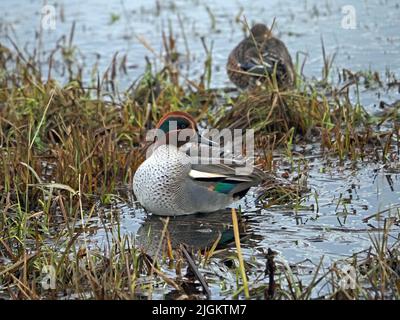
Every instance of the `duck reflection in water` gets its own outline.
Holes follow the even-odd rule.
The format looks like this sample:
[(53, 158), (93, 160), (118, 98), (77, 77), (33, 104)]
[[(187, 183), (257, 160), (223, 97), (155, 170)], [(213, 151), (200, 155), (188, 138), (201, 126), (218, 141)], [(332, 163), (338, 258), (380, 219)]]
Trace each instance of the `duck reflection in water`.
[[(171, 217), (167, 218), (154, 215), (148, 216), (137, 232), (136, 237), (136, 245), (144, 250), (150, 256), (157, 254), (158, 248), (160, 247), (159, 255), (168, 251), (168, 241), (170, 242), (172, 249), (178, 248), (181, 244), (185, 245), (188, 250), (193, 251), (210, 249), (218, 241), (217, 249), (229, 247), (234, 244), (234, 234), (232, 224), (232, 215), (230, 209), (227, 209), (212, 213), (204, 213), (192, 215)], [(239, 230), (241, 239), (249, 237), (249, 233), (244, 219), (239, 219)]]

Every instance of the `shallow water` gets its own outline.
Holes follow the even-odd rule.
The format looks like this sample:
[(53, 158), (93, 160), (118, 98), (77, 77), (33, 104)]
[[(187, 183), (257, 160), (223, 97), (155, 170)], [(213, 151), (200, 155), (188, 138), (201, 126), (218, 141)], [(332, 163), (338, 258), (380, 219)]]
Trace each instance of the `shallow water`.
[[(317, 157), (308, 161), (308, 186), (310, 190), (298, 210), (294, 209), (292, 204), (263, 208), (260, 204), (255, 206), (256, 188), (235, 205), (241, 208), (242, 224), (242, 248), (245, 261), (252, 262), (252, 266), (248, 269), (250, 279), (257, 279), (265, 270), (265, 257), (268, 247), (278, 253), (277, 261), (284, 261), (295, 268), (305, 284), (311, 279), (310, 274), (322, 260), (323, 268), (330, 268), (333, 263), (371, 248), (371, 238), (381, 237), (384, 220), (390, 217), (394, 223), (389, 234), (389, 246), (398, 241), (400, 234), (400, 168), (398, 164), (389, 169), (380, 164), (363, 162), (339, 164), (332, 160), (323, 160)], [(231, 295), (221, 292), (219, 284), (224, 278), (230, 286), (234, 286), (235, 280), (223, 262), (235, 249), (230, 210), (221, 212), (191, 216), (171, 217), (168, 226), (173, 247), (178, 247), (181, 242), (194, 249), (210, 248), (220, 235), (220, 247), (228, 249), (209, 265), (200, 269), (208, 279), (214, 298), (225, 298)], [(164, 223), (160, 217), (149, 215), (132, 201), (128, 203), (117, 202), (111, 210), (118, 213), (119, 228), (122, 235), (133, 235), (137, 246), (143, 248), (151, 255), (158, 253)], [(92, 245), (102, 247), (106, 240), (105, 231), (95, 218), (91, 223), (95, 231), (89, 238)], [(154, 297), (163, 298), (166, 293), (162, 290), (155, 290)], [(290, 170), (290, 166), (286, 166), (283, 160), (279, 168)], [(314, 292), (313, 297), (326, 293), (323, 289), (320, 293)], [(117, 224), (108, 223), (110, 231)], [(379, 217), (372, 217), (378, 212), (383, 212)], [(174, 277), (174, 269), (167, 271)]]
[[(398, 1), (373, 0), (357, 1), (352, 0), (262, 1), (163, 1), (158, 10), (156, 1), (72, 1), (48, 1), (57, 7), (56, 29), (43, 32), (42, 43), (45, 51), (52, 50), (58, 37), (69, 33), (72, 23), (76, 20), (74, 43), (80, 51), (79, 60), (89, 69), (98, 60), (100, 73), (106, 71), (116, 51), (120, 59), (127, 54), (128, 74), (117, 77), (121, 88), (125, 88), (143, 73), (146, 55), (159, 67), (161, 61), (137, 39), (144, 39), (157, 55), (162, 52), (161, 31), (167, 29), (170, 22), (177, 39), (182, 71), (192, 78), (198, 78), (203, 69), (206, 55), (200, 39), (204, 37), (209, 48), (213, 45), (213, 64), (212, 87), (232, 86), (227, 80), (224, 67), (228, 53), (243, 36), (242, 28), (235, 20), (238, 14), (245, 15), (250, 22), (261, 21), (270, 24), (276, 16), (276, 32), (286, 43), (294, 59), (298, 51), (307, 55), (304, 73), (308, 78), (321, 76), (323, 61), (321, 49), (321, 35), (328, 55), (337, 52), (334, 69), (367, 70), (378, 71), (384, 80), (387, 69), (399, 76), (400, 67), (400, 7)], [(324, 255), (324, 265), (329, 266), (331, 262), (368, 248), (371, 244), (370, 238), (382, 227), (381, 222), (373, 218), (366, 222), (362, 219), (393, 206), (392, 211), (381, 214), (383, 218), (393, 215), (398, 221), (392, 229), (390, 241), (394, 241), (399, 235), (400, 177), (398, 161), (394, 161), (394, 169), (390, 170), (379, 163), (363, 162), (339, 164), (336, 160), (327, 161), (316, 157), (308, 160), (308, 186), (312, 189), (299, 211), (287, 206), (277, 206), (270, 208), (254, 207), (255, 197), (252, 193), (240, 202), (243, 217), (246, 221), (246, 237), (242, 240), (246, 261), (254, 257), (263, 262), (266, 249), (271, 248), (280, 253), (280, 258), (294, 264), (305, 261), (315, 266)], [(230, 212), (188, 217), (171, 218), (170, 231), (176, 244), (183, 242), (199, 248), (212, 244), (221, 232), (226, 242), (232, 241)], [(35, 31), (40, 25), (41, 1), (20, 1), (2, 0), (0, 4), (0, 41), (8, 45), (7, 33), (22, 47), (28, 42), (28, 49), (36, 45)], [(159, 218), (149, 216), (133, 203), (118, 203), (113, 209), (117, 210), (122, 233), (137, 235), (138, 244), (154, 251), (163, 227)], [(399, 92), (379, 88), (361, 92), (361, 102), (373, 113), (381, 99), (391, 102), (400, 98)], [(341, 10), (343, 5), (352, 5), (356, 9), (357, 25), (355, 30), (343, 29), (341, 23), (344, 15)], [(99, 247), (105, 240), (105, 233), (98, 220), (87, 222), (94, 225), (94, 232), (88, 239)], [(211, 278), (212, 271), (224, 277), (216, 265), (204, 271)], [(278, 157), (278, 167), (282, 170), (291, 167)], [(222, 295), (216, 285), (210, 284), (215, 298)], [(186, 37), (190, 53), (186, 53), (184, 36)], [(120, 17), (112, 24), (111, 15)], [(63, 22), (60, 17), (61, 7), (64, 15)], [(153, 235), (149, 244), (149, 229)], [(178, 17), (184, 26), (184, 35)]]
[[(113, 55), (117, 52), (120, 59), (127, 54), (128, 75), (119, 79), (121, 88), (126, 87), (143, 73), (145, 62), (144, 56), (147, 56), (159, 66), (161, 61), (154, 56), (162, 52), (162, 30), (167, 31), (170, 25), (177, 40), (178, 51), (181, 55), (182, 70), (189, 68), (188, 73), (189, 77), (198, 77), (203, 68), (206, 56), (201, 40), (204, 36), (208, 48), (213, 48), (213, 64), (212, 87), (223, 87), (231, 85), (227, 79), (224, 66), (229, 52), (243, 36), (242, 25), (237, 22), (237, 17), (245, 16), (250, 24), (257, 21), (264, 22), (270, 25), (275, 17), (275, 33), (284, 40), (294, 60), (299, 52), (302, 60), (307, 56), (304, 74), (308, 77), (320, 77), (323, 65), (323, 59), (321, 47), (321, 37), (323, 37), (327, 55), (337, 52), (334, 68), (356, 71), (370, 69), (378, 72), (384, 77), (387, 69), (398, 74), (400, 67), (400, 27), (399, 22), (400, 6), (397, 0), (367, 0), (363, 1), (347, 0), (334, 1), (330, 0), (270, 1), (257, 0), (251, 1), (211, 1), (207, 0), (169, 1), (81, 1), (47, 1), (56, 7), (56, 22), (54, 30), (44, 30), (41, 40), (44, 51), (54, 49), (56, 40), (63, 35), (69, 34), (73, 21), (77, 21), (73, 43), (80, 49), (79, 59), (90, 69), (99, 56), (99, 71), (104, 72), (112, 61)], [(24, 0), (19, 1), (3, 0), (0, 4), (0, 41), (9, 44), (4, 34), (10, 34), (21, 48), (28, 42), (31, 49), (38, 43), (35, 34), (41, 24), (42, 1)], [(355, 29), (343, 29), (343, 21), (348, 15), (342, 12), (343, 6), (353, 6), (355, 15)], [(144, 40), (154, 51), (154, 53), (145, 48), (139, 38)], [(189, 49), (186, 51), (185, 38)], [(374, 104), (371, 99), (366, 104)]]
[[(244, 36), (243, 26), (236, 18), (245, 16), (249, 23), (262, 22), (271, 25), (275, 17), (274, 31), (285, 42), (294, 61), (299, 56), (300, 65), (305, 58), (304, 75), (309, 78), (322, 76), (323, 60), (321, 41), (322, 36), (327, 56), (335, 56), (331, 77), (333, 81), (337, 81), (337, 70), (348, 69), (352, 71), (377, 71), (383, 80), (387, 80), (387, 72), (400, 73), (400, 27), (399, 23), (400, 5), (394, 0), (336, 1), (326, 0), (279, 1), (273, 0), (266, 2), (262, 0), (248, 1), (241, 0), (224, 2), (204, 0), (176, 1), (93, 1), (51, 1), (47, 3), (56, 7), (55, 29), (43, 30), (42, 37), (37, 37), (43, 18), (41, 11), (45, 2), (29, 0), (14, 1), (4, 0), (0, 2), (0, 42), (10, 45), (7, 34), (12, 37), (18, 46), (32, 51), (40, 43), (43, 48), (43, 57), (47, 57), (61, 37), (69, 34), (74, 20), (76, 24), (73, 44), (77, 47), (76, 58), (86, 69), (86, 80), (90, 84), (92, 67), (96, 64), (101, 75), (110, 67), (114, 54), (118, 52), (117, 64), (121, 64), (126, 54), (126, 74), (120, 71), (116, 81), (120, 90), (126, 89), (144, 72), (146, 55), (158, 70), (162, 67), (162, 32), (171, 27), (177, 43), (181, 73), (190, 79), (199, 79), (204, 69), (206, 53), (200, 38), (204, 38), (208, 49), (213, 51), (211, 87), (222, 87), (231, 86), (224, 69), (228, 53)], [(360, 98), (362, 104), (373, 113), (382, 98), (386, 102), (399, 100), (399, 93), (377, 88), (373, 90), (363, 90), (360, 95), (352, 89), (351, 96)], [(342, 11), (345, 6), (354, 7), (355, 29), (343, 28), (343, 22), (348, 15)], [(48, 60), (42, 57), (43, 74), (47, 74)]]

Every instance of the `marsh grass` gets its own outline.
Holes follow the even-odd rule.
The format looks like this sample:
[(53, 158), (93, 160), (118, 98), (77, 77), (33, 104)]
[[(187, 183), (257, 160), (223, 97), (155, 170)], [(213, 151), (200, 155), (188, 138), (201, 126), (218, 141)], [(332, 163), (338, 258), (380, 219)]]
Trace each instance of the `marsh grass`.
[[(177, 62), (180, 57), (172, 29), (162, 35), (165, 53), (162, 70), (155, 70), (148, 58), (146, 72), (124, 92), (119, 92), (116, 80), (120, 69), (123, 73), (125, 60), (118, 66), (117, 54), (113, 57), (109, 68), (101, 76), (93, 66), (93, 78), (88, 88), (83, 83), (83, 70), (75, 58), (79, 51), (73, 44), (74, 25), (68, 38), (64, 36), (50, 55), (47, 75), (43, 77), (42, 66), (35, 56), (28, 57), (12, 42), (11, 49), (0, 44), (0, 169), (0, 297), (11, 299), (150, 299), (157, 290), (166, 286), (180, 298), (204, 298), (204, 292), (196, 290), (189, 284), (190, 274), (182, 275), (182, 268), (187, 265), (179, 249), (172, 248), (166, 224), (165, 234), (166, 246), (160, 246), (161, 258), (148, 255), (145, 250), (136, 247), (134, 239), (121, 235), (118, 213), (103, 214), (114, 201), (123, 197), (117, 189), (122, 185), (130, 184), (136, 169), (144, 159), (144, 138), (146, 130), (154, 126), (162, 114), (174, 110), (188, 111), (204, 123), (221, 128), (255, 128), (258, 153), (257, 164), (273, 175), (275, 169), (273, 153), (283, 147), (288, 158), (293, 158), (292, 146), (297, 143), (319, 138), (323, 151), (342, 160), (364, 158), (373, 150), (376, 157), (385, 160), (398, 142), (398, 108), (382, 117), (370, 117), (359, 103), (350, 103), (349, 84), (339, 89), (331, 88), (328, 94), (319, 93), (318, 87), (299, 80), (297, 89), (281, 91), (272, 83), (257, 90), (232, 97), (227, 91), (209, 89), (212, 73), (212, 45), (203, 44), (206, 55), (203, 72), (199, 79), (188, 79), (180, 73)], [(388, 248), (384, 240), (371, 239), (375, 253), (369, 253), (361, 265), (355, 257), (354, 267), (366, 266), (366, 286), (344, 296), (352, 298), (391, 298), (399, 296), (398, 248)], [(308, 299), (321, 282), (328, 283), (335, 270), (320, 275), (320, 265), (308, 287), (304, 286), (290, 266), (276, 264), (274, 299)], [(266, 182), (259, 198), (265, 206), (290, 204), (298, 208), (308, 190), (304, 184), (274, 177), (272, 181)], [(247, 280), (245, 272), (253, 274), (252, 263), (232, 254), (230, 267), (223, 269), (238, 283), (241, 276), (246, 298), (263, 297), (266, 279), (258, 275)], [(193, 253), (194, 259), (203, 269), (219, 260), (219, 255), (230, 251), (218, 248), (218, 239), (210, 248)], [(100, 249), (90, 244), (91, 219), (100, 219), (106, 231), (106, 245)], [(57, 282), (54, 290), (42, 290), (43, 269), (54, 265)], [(244, 294), (224, 279), (221, 289), (227, 296), (236, 297)], [(61, 59), (57, 68), (67, 75), (65, 84), (58, 83), (53, 77), (57, 53)], [(397, 125), (379, 133), (375, 128), (384, 121)], [(339, 298), (336, 282), (332, 282), (331, 298)], [(238, 228), (235, 223), (236, 246), (240, 245)], [(324, 91), (330, 70), (324, 70)], [(358, 85), (357, 76), (352, 75), (352, 85)], [(219, 283), (220, 279), (211, 278), (207, 281)], [(331, 63), (325, 63), (325, 69), (331, 68)], [(113, 228), (106, 226), (111, 219)], [(369, 75), (369, 84), (375, 79)]]

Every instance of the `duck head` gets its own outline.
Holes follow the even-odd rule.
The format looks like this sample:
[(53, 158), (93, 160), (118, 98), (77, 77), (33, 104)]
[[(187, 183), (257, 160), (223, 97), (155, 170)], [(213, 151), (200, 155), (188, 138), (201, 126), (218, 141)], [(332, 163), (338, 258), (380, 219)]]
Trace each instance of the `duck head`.
[(197, 124), (195, 120), (192, 116), (187, 113), (179, 111), (170, 112), (163, 116), (159, 121), (156, 128), (162, 131), (165, 136), (165, 139), (159, 139), (155, 142), (157, 146), (164, 144), (172, 144), (178, 147), (178, 148), (188, 142), (205, 143), (211, 146), (215, 146), (215, 143), (201, 136), (198, 130)]
[(265, 37), (269, 36), (270, 32), (269, 28), (264, 24), (260, 23), (257, 23), (252, 27), (250, 31), (252, 36), (255, 38), (258, 38)]

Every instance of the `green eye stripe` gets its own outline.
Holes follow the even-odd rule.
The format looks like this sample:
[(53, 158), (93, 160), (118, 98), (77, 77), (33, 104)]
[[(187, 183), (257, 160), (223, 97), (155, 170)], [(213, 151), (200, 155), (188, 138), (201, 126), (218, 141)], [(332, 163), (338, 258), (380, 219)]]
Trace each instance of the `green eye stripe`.
[(173, 128), (180, 129), (184, 129), (181, 127), (184, 126), (184, 128), (188, 128), (189, 127), (188, 122), (186, 119), (179, 118), (175, 118), (171, 117), (173, 118), (168, 118), (167, 120), (163, 122), (159, 128), (165, 132), (163, 133), (167, 133)]

